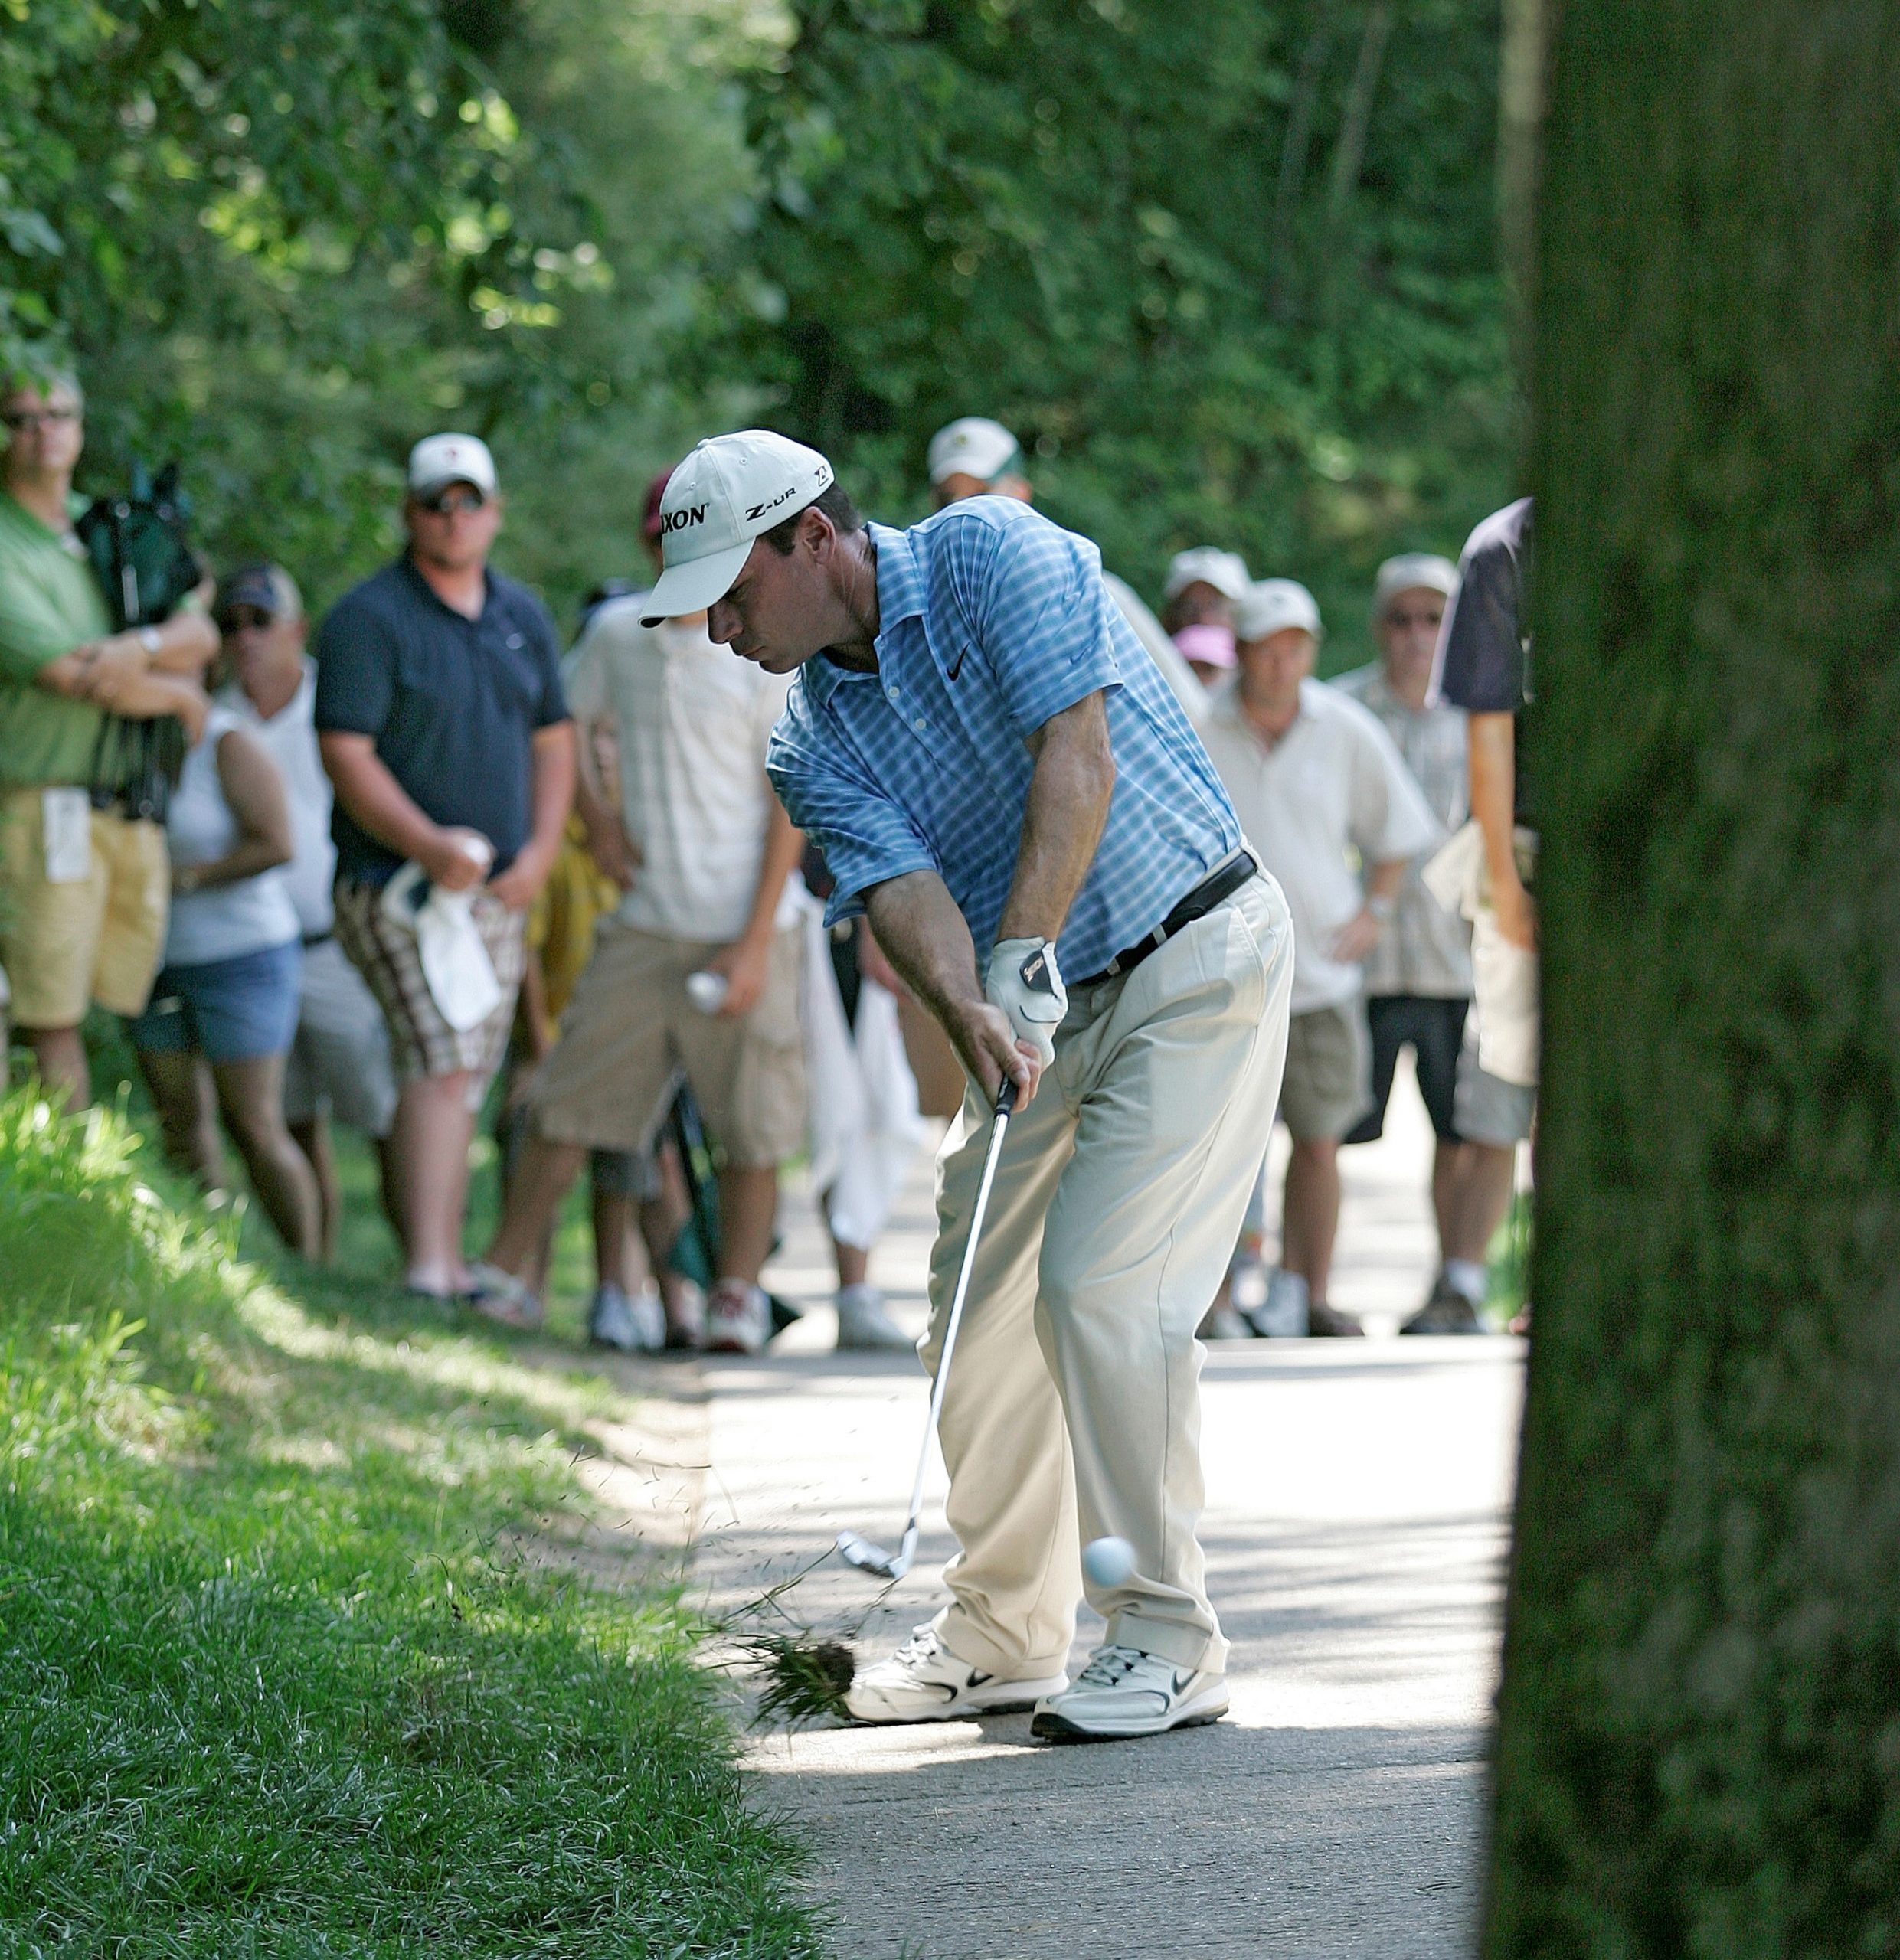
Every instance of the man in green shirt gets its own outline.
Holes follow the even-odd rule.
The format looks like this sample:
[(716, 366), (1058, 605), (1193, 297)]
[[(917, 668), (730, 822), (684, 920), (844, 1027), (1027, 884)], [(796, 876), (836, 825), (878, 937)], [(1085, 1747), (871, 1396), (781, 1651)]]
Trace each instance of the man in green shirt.
[(72, 477), (83, 444), (83, 401), (76, 382), (11, 386), (0, 402), (0, 959), (11, 989), (13, 1018), (34, 1049), (41, 1080), (77, 1106), (90, 1099), (89, 1073), (78, 1030), (90, 1000), (128, 1015), (143, 1009), (164, 940), (170, 882), (162, 828), (91, 795), (93, 760), (103, 717), (179, 717), (193, 740), (202, 730), (206, 700), (197, 679), (217, 648), (217, 632), (201, 610), (185, 610), (163, 625), (116, 634), (73, 521), (84, 501), (72, 495)]

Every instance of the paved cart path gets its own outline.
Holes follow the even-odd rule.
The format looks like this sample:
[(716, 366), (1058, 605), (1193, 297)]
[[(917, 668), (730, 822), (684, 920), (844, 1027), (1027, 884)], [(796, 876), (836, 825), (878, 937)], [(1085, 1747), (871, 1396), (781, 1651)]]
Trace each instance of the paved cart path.
[[(1024, 1715), (905, 1730), (830, 1730), (759, 1737), (748, 1750), (757, 1794), (812, 1848), (815, 1887), (834, 1913), (841, 1960), (1050, 1960), (1079, 1952), (1107, 1955), (1437, 1956), (1465, 1952), (1476, 1900), (1481, 1765), (1495, 1668), (1501, 1568), (1522, 1347), (1509, 1339), (1400, 1341), (1387, 1335), (1360, 1343), (1243, 1343), (1212, 1348), (1205, 1378), (1211, 1586), (1232, 1642), (1233, 1716), (1221, 1725), (1143, 1743), (1061, 1750), (1031, 1743)], [(729, 1610), (819, 1554), (842, 1524), (895, 1541), (924, 1406), (925, 1383), (914, 1361), (832, 1356), (828, 1312), (820, 1307), (763, 1361), (708, 1361), (701, 1371), (710, 1467), (699, 1506), (697, 1578), (715, 1606)], [(1346, 1155), (1349, 1187), (1336, 1298), (1388, 1328), (1423, 1294), (1431, 1250), (1422, 1190), (1429, 1140), (1405, 1085), (1386, 1142)], [(917, 1568), (888, 1596), (832, 1562), (801, 1584), (793, 1599), (802, 1619), (880, 1652), (932, 1609), (945, 1557), (939, 1470)], [(922, 1162), (878, 1266), (903, 1318), (921, 1326), (930, 1190)], [(782, 1291), (822, 1302), (830, 1283), (808, 1204), (787, 1204), (788, 1241), (768, 1278)]]

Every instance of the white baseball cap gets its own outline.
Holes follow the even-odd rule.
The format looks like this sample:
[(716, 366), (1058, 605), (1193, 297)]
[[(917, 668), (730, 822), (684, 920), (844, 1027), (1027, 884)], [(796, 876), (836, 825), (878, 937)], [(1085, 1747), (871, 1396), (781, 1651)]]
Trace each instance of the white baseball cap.
[(1382, 619), (1392, 599), (1401, 591), (1422, 589), (1434, 591), (1447, 598), (1456, 592), (1459, 582), (1457, 567), (1450, 560), (1436, 554), (1413, 552), (1391, 557), (1379, 566), (1375, 579), (1373, 606), (1375, 620)]
[(1001, 423), (981, 416), (967, 416), (955, 420), (938, 430), (930, 440), (926, 457), (930, 482), (939, 485), (951, 474), (964, 474), (989, 484), (1005, 474), (1020, 474), (1023, 462), (1016, 437)]
[(498, 487), (495, 465), (489, 447), (479, 438), (463, 433), (446, 433), (425, 437), (414, 446), (408, 460), (407, 482), (411, 494), (425, 497), (453, 482), (465, 482), (479, 489), (486, 498), (493, 496)]
[(1318, 640), (1324, 633), (1316, 603), (1304, 585), (1287, 579), (1268, 579), (1251, 584), (1235, 607), (1235, 629), (1238, 642), (1256, 642), (1287, 628), (1301, 628)]
[(1164, 601), (1171, 599), (1195, 582), (1207, 583), (1232, 603), (1239, 601), (1252, 583), (1246, 564), (1238, 554), (1208, 546), (1184, 550), (1172, 559), (1163, 590)]
[(662, 574), (647, 597), (641, 616), (644, 626), (705, 610), (727, 593), (737, 577), (757, 537), (815, 501), (835, 481), (832, 466), (820, 453), (773, 432), (753, 429), (702, 440), (670, 474), (660, 506)]

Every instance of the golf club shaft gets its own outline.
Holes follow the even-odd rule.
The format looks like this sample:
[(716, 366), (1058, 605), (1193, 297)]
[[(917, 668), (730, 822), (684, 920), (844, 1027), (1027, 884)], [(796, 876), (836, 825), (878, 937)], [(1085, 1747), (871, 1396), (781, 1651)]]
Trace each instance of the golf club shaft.
[(985, 1162), (971, 1214), (967, 1236), (930, 1394), (926, 1431), (920, 1452), (906, 1533), (915, 1530), (920, 1514), (931, 1439), (936, 1433), (955, 1345), (991, 1191), (1015, 1094), (1014, 1084), (1006, 1076), (998, 1093)]

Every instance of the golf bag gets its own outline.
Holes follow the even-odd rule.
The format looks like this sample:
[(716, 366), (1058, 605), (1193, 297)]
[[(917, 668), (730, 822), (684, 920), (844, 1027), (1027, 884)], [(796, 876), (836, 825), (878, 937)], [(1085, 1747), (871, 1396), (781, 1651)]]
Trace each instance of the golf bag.
[[(202, 569), (186, 537), (191, 504), (179, 487), (179, 466), (174, 461), (153, 478), (142, 464), (134, 464), (130, 495), (96, 498), (75, 525), (119, 632), (159, 625), (167, 620), (203, 577)], [(95, 805), (119, 804), (129, 815), (162, 822), (183, 762), (186, 746), (182, 725), (172, 717), (132, 720), (109, 714), (103, 718), (92, 762), (90, 787)]]
[[(689, 1198), (688, 1214), (668, 1254), (669, 1268), (709, 1292), (717, 1279), (720, 1246), (719, 1200), (714, 1155), (690, 1087), (682, 1080), (665, 1120), (679, 1155)], [(803, 1316), (803, 1309), (775, 1295), (768, 1295), (774, 1335)]]

